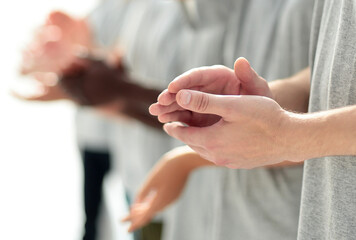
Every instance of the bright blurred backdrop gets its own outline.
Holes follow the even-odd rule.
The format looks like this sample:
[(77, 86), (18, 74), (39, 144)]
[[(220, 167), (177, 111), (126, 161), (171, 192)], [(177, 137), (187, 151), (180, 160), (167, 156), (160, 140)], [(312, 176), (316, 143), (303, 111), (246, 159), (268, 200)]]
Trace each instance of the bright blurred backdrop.
[(82, 209), (82, 171), (78, 153), (76, 147), (73, 122), (75, 107), (68, 102), (48, 103), (29, 103), (14, 99), (9, 94), (10, 87), (16, 82), (26, 81), (17, 73), (20, 59), (20, 52), (25, 43), (28, 42), (35, 27), (42, 23), (49, 11), (53, 9), (64, 10), (77, 16), (84, 16), (94, 5), (96, 1), (92, 0), (80, 0), (76, 1), (64, 0), (14, 0), (4, 2), (0, 9), (0, 70), (1, 75), (0, 96), (0, 233), (0, 239), (7, 240), (33, 239), (40, 240), (79, 240), (82, 233), (83, 214)]

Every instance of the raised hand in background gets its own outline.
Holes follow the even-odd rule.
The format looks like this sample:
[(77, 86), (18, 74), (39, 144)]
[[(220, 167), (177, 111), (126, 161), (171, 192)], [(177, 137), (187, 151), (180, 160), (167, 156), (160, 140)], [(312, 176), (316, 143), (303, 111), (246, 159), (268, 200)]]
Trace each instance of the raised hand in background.
[(92, 44), (90, 31), (88, 27), (85, 19), (76, 19), (62, 12), (56, 11), (49, 14), (44, 24), (37, 29), (32, 39), (23, 52), (23, 57), (21, 65), (21, 73), (26, 74), (34, 72), (50, 72), (59, 73), (62, 69), (70, 64), (75, 56), (81, 51), (85, 51), (83, 49), (91, 47)]

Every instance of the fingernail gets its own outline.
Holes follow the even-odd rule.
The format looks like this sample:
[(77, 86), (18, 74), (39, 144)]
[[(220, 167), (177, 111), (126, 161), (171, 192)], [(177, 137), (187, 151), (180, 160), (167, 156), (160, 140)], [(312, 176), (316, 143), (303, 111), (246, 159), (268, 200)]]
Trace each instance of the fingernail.
[(181, 103), (184, 105), (188, 105), (190, 103), (191, 99), (191, 93), (187, 91), (182, 91), (180, 97)]

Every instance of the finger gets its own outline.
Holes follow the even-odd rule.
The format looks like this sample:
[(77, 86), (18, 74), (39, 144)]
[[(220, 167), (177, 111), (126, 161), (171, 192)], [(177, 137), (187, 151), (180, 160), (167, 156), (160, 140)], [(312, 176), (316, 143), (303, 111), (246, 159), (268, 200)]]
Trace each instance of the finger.
[(195, 112), (207, 114), (214, 114), (222, 117), (228, 119), (232, 117), (231, 113), (232, 114), (236, 112), (236, 109), (239, 105), (239, 99), (241, 96), (214, 95), (197, 91), (187, 90), (182, 90), (177, 93), (176, 99), (179, 105), (188, 110)]
[(131, 232), (138, 228), (141, 222), (142, 222), (142, 218), (144, 217), (144, 212), (143, 214), (142, 209), (137, 210), (136, 208), (131, 214), (129, 219), (126, 221), (121, 221), (122, 223), (126, 222), (130, 222), (130, 225), (127, 231), (130, 232)]
[(152, 178), (152, 176), (150, 176), (139, 191), (136, 197), (135, 203), (140, 203), (148, 201), (152, 198), (153, 194), (157, 191), (152, 190), (155, 188), (155, 184)]
[(11, 90), (10, 93), (12, 96), (20, 100), (29, 101), (45, 101), (47, 100), (47, 96), (45, 91), (43, 90), (37, 90), (39, 91), (35, 94), (28, 95), (22, 94), (13, 90)]
[(268, 85), (265, 79), (264, 79), (258, 75), (252, 67), (251, 67), (249, 62), (244, 58), (238, 58), (235, 62), (234, 67), (235, 75), (237, 76), (241, 83), (242, 87), (248, 95), (265, 95), (266, 91), (267, 88), (268, 90)]
[(61, 40), (62, 38), (62, 31), (58, 26), (52, 25), (48, 25), (50, 26), (47, 26), (42, 29), (43, 33), (41, 34), (43, 34), (41, 38), (44, 42), (45, 45), (48, 43), (51, 42), (57, 42)]
[[(212, 82), (219, 81), (219, 79), (223, 79), (231, 76), (231, 69), (224, 66), (216, 65), (217, 66), (206, 67), (202, 67), (193, 69), (181, 75), (176, 78), (169, 84), (168, 89), (169, 93), (176, 93), (183, 89), (194, 89), (199, 90), (199, 87), (204, 86)], [(230, 71), (225, 71), (228, 69)]]
[(160, 210), (158, 207), (159, 198), (159, 194), (155, 193), (156, 194), (151, 195), (145, 204), (139, 204), (144, 206), (139, 206), (135, 209), (135, 213), (136, 213), (134, 218), (132, 218), (132, 223), (128, 231), (130, 232), (134, 231), (139, 228), (140, 228), (148, 223), (156, 213)]
[(177, 111), (184, 110), (181, 106), (179, 106), (177, 102), (175, 102), (170, 105), (166, 106), (164, 106), (158, 103), (153, 104), (149, 107), (149, 111), (151, 115), (159, 116), (160, 115), (168, 113)]
[(140, 218), (143, 214), (149, 207), (149, 203), (148, 201), (146, 202), (139, 203), (135, 203), (131, 206), (130, 211), (130, 213), (126, 216), (121, 219), (121, 222), (135, 221)]
[(32, 74), (34, 78), (34, 80), (45, 86), (53, 86), (57, 84), (58, 82), (58, 75), (54, 73), (48, 72), (36, 72)]
[(147, 204), (143, 206), (137, 205), (132, 207), (130, 215), (130, 218), (127, 218), (131, 223), (128, 229), (128, 232), (131, 232), (140, 227), (146, 222), (149, 217), (148, 212), (148, 208)]
[(188, 125), (192, 125), (190, 124), (192, 121), (192, 112), (190, 111), (184, 110), (186, 111), (180, 111), (172, 112), (164, 114), (158, 116), (158, 120), (162, 123), (176, 122), (180, 122), (184, 123)]
[(52, 11), (48, 17), (47, 24), (50, 24), (57, 25), (60, 27), (64, 27), (69, 25), (72, 24), (73, 20), (69, 15), (63, 12), (59, 11)]
[(119, 221), (123, 222), (127, 222), (131, 221), (132, 216), (130, 215), (132, 214), (128, 214), (128, 215), (124, 217)]
[(152, 218), (152, 217), (145, 215), (142, 216), (138, 219), (133, 222), (132, 223), (128, 230), (128, 232), (132, 232), (137, 230), (137, 229), (141, 228), (147, 224)]
[(162, 104), (160, 105), (164, 105), (166, 106), (172, 104), (174, 101), (175, 103), (176, 94), (170, 93), (167, 89), (165, 90), (159, 95), (157, 99), (158, 103)]
[(210, 132), (209, 132), (208, 128), (188, 127), (183, 126), (183, 124), (176, 122), (172, 122), (174, 123), (166, 123), (163, 128), (167, 134), (185, 143), (190, 146), (196, 146), (203, 147), (205, 143)]
[(160, 114), (159, 107), (160, 109), (160, 104), (158, 103), (154, 103), (150, 105), (149, 108), (149, 113), (154, 116), (158, 116)]

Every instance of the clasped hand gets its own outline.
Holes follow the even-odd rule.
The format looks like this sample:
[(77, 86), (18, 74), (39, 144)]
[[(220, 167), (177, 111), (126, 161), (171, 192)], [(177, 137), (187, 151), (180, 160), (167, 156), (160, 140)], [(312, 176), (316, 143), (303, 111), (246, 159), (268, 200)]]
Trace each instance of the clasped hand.
[(254, 71), (246, 59), (240, 58), (235, 63), (234, 71), (225, 67), (217, 66), (194, 69), (176, 78), (158, 98), (158, 102), (150, 106), (150, 113), (157, 116), (160, 121), (165, 123), (164, 130), (171, 136), (183, 141), (204, 158), (217, 164), (232, 168), (251, 168), (279, 163), (285, 160), (286, 139), (290, 131), (290, 121), (292, 114), (284, 110), (273, 100), (272, 93), (269, 88), (267, 82)]

